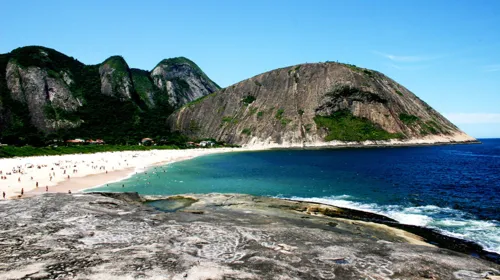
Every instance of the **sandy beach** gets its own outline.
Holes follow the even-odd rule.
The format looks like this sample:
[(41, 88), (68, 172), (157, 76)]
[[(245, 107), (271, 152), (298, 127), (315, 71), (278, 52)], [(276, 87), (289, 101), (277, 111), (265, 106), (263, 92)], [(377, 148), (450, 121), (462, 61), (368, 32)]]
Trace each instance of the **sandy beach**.
[(136, 151), (112, 152), (89, 154), (80, 154), (53, 156), (25, 157), (7, 159), (0, 159), (0, 193), (5, 192), (5, 199), (18, 198), (22, 192), (24, 197), (49, 192), (75, 192), (122, 179), (136, 172), (140, 172), (150, 166), (170, 163), (193, 158), (198, 156), (210, 154), (246, 150), (239, 148), (216, 148), (210, 149), (166, 150)]
[(5, 199), (20, 197), (21, 193), (25, 196), (51, 192), (76, 192), (122, 179), (137, 172), (141, 172), (149, 166), (165, 164), (188, 159), (203, 155), (236, 151), (249, 151), (264, 150), (274, 148), (299, 148), (354, 147), (401, 146), (411, 146), (440, 144), (448, 144), (456, 141), (460, 142), (476, 140), (467, 138), (466, 135), (458, 135), (445, 136), (434, 136), (423, 139), (411, 139), (403, 141), (398, 140), (382, 141), (347, 142), (338, 141), (302, 143), (273, 143), (268, 140), (257, 140), (248, 144), (243, 148), (224, 148), (202, 149), (137, 151), (110, 152), (90, 154), (78, 154), (53, 156), (24, 157), (4, 159), (0, 159), (0, 195), (5, 192)]

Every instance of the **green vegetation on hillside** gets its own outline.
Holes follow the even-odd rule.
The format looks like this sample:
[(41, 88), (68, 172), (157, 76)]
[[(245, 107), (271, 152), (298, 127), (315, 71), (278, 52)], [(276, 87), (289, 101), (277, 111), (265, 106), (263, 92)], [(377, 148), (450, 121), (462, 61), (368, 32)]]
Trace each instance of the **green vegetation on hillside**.
[(431, 134), (435, 135), (440, 134), (448, 134), (449, 132), (441, 126), (436, 123), (435, 121), (431, 120), (430, 121), (422, 122), (420, 124), (421, 129), (420, 132), (422, 135), (427, 135)]
[(380, 95), (372, 92), (362, 90), (358, 88), (346, 85), (340, 84), (334, 86), (330, 92), (326, 93), (326, 95), (334, 99), (332, 100), (341, 100), (344, 98), (349, 98), (353, 100), (361, 101), (366, 102), (375, 102), (379, 103), (386, 104), (388, 101)]
[(364, 74), (369, 77), (371, 78), (374, 77), (374, 72), (370, 70), (363, 68), (357, 67), (356, 65), (350, 64), (341, 64), (343, 65), (354, 71), (359, 73)]
[[(151, 78), (148, 71), (137, 69), (130, 69), (133, 84), (136, 91), (139, 97), (146, 105), (150, 107), (154, 104), (154, 100), (150, 100), (150, 94), (156, 97), (161, 96), (159, 93), (159, 89), (155, 87)], [(164, 103), (169, 101), (165, 99), (163, 103)]]
[(416, 116), (403, 113), (401, 113), (400, 115), (399, 113), (399, 118), (403, 123), (407, 125), (411, 125), (415, 123), (420, 120), (420, 118)]
[(222, 118), (222, 122), (225, 123), (234, 124), (238, 123), (238, 119), (234, 118), (236, 117), (229, 116), (225, 116)]
[(281, 120), (283, 116), (284, 112), (284, 109), (281, 108), (276, 112), (275, 117), (276, 119)]
[(246, 95), (248, 96), (245, 96), (242, 100), (243, 103), (248, 106), (250, 104), (256, 100), (256, 97), (255, 97), (251, 95)]
[(211, 97), (215, 96), (218, 93), (216, 92), (209, 94), (194, 100), (190, 102), (183, 106), (184, 107), (190, 107), (195, 105), (199, 103), (205, 99)]
[(249, 136), (252, 134), (252, 130), (249, 128), (244, 128), (241, 133)]
[[(144, 137), (148, 137), (156, 139), (178, 139), (177, 135), (167, 129), (166, 118), (175, 110), (169, 103), (168, 94), (157, 88), (154, 84), (149, 71), (129, 68), (122, 56), (112, 56), (99, 65), (86, 65), (73, 58), (48, 48), (36, 46), (17, 48), (10, 53), (0, 55), (0, 143), (19, 146), (27, 145), (38, 146), (44, 146), (55, 140), (62, 141), (76, 138), (91, 139), (102, 139), (109, 144), (134, 144)], [(31, 124), (31, 117), (27, 104), (13, 100), (6, 82), (6, 67), (9, 60), (24, 68), (35, 66), (47, 71), (49, 77), (62, 80), (62, 73), (67, 73), (73, 81), (70, 87), (70, 92), (82, 102), (82, 106), (75, 112), (69, 112), (47, 105), (43, 108), (44, 116), (49, 120), (68, 121), (81, 124), (77, 128), (63, 129), (50, 134), (46, 134), (40, 131)], [(128, 76), (132, 79), (131, 100), (125, 100), (101, 94), (101, 84), (99, 70), (100, 65), (106, 65), (114, 69), (112, 76), (113, 87), (122, 85), (122, 77)], [(175, 58), (162, 61), (173, 68), (186, 63), (190, 65), (200, 75), (211, 81), (196, 64), (185, 58)], [(185, 80), (176, 77), (173, 81), (181, 93), (186, 91), (189, 87)], [(194, 101), (191, 105), (201, 101), (201, 99)]]
[(282, 125), (285, 126), (289, 123), (291, 122), (291, 120), (283, 117), (284, 111), (285, 110), (281, 108), (279, 109), (278, 110), (275, 115), (275, 118), (279, 120)]
[[(34, 46), (26, 49), (23, 48), (14, 50), (9, 54), (0, 55), (0, 138), (0, 142), (10, 144), (16, 144), (21, 145), (30, 144), (39, 146), (44, 145), (44, 134), (38, 131), (31, 123), (31, 119), (28, 107), (12, 98), (6, 82), (6, 71), (7, 65), (10, 59), (15, 59), (16, 63), (22, 66), (28, 65), (32, 63), (37, 66), (41, 66), (48, 65), (53, 71), (61, 69), (60, 63), (55, 63), (45, 58), (38, 50), (31, 56), (30, 51), (35, 50)], [(73, 59), (65, 59), (67, 58), (64, 54), (62, 58), (71, 68), (78, 69), (82, 64)], [(42, 48), (48, 52), (53, 51), (55, 56), (63, 55), (51, 50)]]
[[(82, 63), (72, 57), (69, 57), (63, 54), (52, 49), (39, 46), (30, 46), (26, 47), (18, 48), (7, 54), (7, 60), (11, 58), (15, 60), (17, 64), (23, 67), (27, 67), (34, 66), (42, 68), (49, 69), (57, 73), (63, 70), (67, 70), (72, 73), (80, 70), (83, 65)], [(6, 69), (2, 67), (2, 72)], [(8, 63), (5, 61), (5, 65)]]
[(254, 107), (250, 107), (249, 110), (249, 115), (252, 115), (256, 113), (258, 109), (259, 108)]
[(128, 66), (126, 62), (122, 56), (111, 56), (102, 63), (102, 65), (107, 65), (119, 72), (127, 72), (128, 70)]
[(343, 111), (338, 111), (329, 116), (315, 116), (314, 120), (317, 126), (326, 130), (328, 134), (325, 138), (325, 141), (339, 140), (342, 141), (355, 141), (378, 140), (385, 140), (404, 137), (401, 134), (389, 133), (376, 125), (367, 119), (354, 116), (349, 110), (341, 110)]

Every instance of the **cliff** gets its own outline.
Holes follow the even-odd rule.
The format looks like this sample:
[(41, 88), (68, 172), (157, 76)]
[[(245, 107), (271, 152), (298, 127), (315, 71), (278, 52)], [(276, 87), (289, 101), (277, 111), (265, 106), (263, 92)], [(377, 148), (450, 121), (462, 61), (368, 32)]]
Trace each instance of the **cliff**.
[(406, 88), (379, 72), (346, 64), (329, 62), (325, 63), (305, 64), (279, 69), (264, 73), (230, 86), (184, 106), (169, 117), (168, 122), (171, 129), (178, 130), (194, 138), (213, 138), (235, 144), (247, 145), (306, 146), (333, 145), (355, 143), (383, 144), (410, 143), (464, 142), (476, 140), (461, 131), (453, 124)]
[(168, 97), (169, 103), (176, 107), (178, 107), (214, 92), (219, 89), (219, 86), (209, 79), (198, 66), (188, 59), (180, 56), (179, 58), (167, 59), (161, 61), (152, 71), (151, 76), (156, 87), (168, 93)]
[(11, 52), (0, 56), (0, 142), (11, 144), (42, 144), (44, 139), (68, 138), (80, 137), (85, 138), (103, 138), (109, 142), (136, 141), (142, 137), (163, 135), (167, 133), (165, 119), (173, 110), (185, 104), (220, 89), (195, 63), (185, 58), (166, 59), (161, 62), (151, 71), (130, 68), (121, 56), (112, 56), (99, 65), (86, 65), (73, 58), (49, 48), (33, 46), (15, 49)]

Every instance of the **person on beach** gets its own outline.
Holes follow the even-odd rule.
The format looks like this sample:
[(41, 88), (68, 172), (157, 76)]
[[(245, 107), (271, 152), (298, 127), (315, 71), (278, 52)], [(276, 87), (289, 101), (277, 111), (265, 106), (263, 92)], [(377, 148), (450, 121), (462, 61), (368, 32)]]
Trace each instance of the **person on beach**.
[(21, 197), (24, 193), (24, 188), (22, 188), (21, 191)]
[(6, 195), (5, 191), (4, 193), (3, 191), (3, 199), (5, 199)]
[(39, 184), (40, 183), (36, 182), (36, 188), (38, 188)]
[(48, 192), (48, 186), (46, 186), (46, 192)]

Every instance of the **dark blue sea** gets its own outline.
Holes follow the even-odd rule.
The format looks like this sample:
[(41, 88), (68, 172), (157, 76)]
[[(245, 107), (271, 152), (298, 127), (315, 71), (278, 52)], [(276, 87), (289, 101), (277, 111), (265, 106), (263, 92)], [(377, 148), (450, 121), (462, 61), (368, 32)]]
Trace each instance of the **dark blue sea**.
[(385, 148), (324, 149), (312, 150), (276, 150), (257, 152), (241, 152), (210, 155), (168, 165), (151, 168), (120, 182), (98, 189), (109, 191), (136, 191), (142, 194), (159, 195), (220, 192), (225, 193), (242, 193), (313, 201), (383, 214), (404, 223), (435, 228), (446, 234), (477, 242), (490, 251), (500, 253), (500, 139), (482, 139), (482, 144)]

